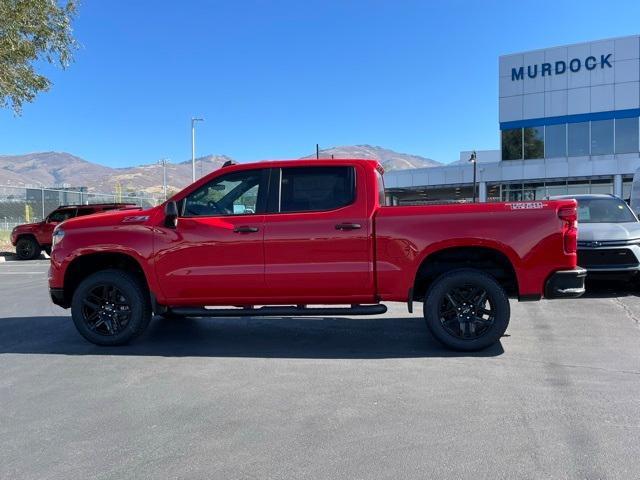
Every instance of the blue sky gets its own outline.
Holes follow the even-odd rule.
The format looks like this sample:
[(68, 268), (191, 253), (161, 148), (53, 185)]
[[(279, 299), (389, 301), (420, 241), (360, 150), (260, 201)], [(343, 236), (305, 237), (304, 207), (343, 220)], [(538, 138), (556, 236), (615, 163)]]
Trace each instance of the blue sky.
[(313, 153), (316, 142), (323, 146), (369, 143), (446, 162), (458, 159), (459, 150), (498, 148), (498, 56), (505, 53), (639, 33), (640, 2), (632, 1), (396, 1), (152, 1), (83, 0), (74, 29), (81, 46), (74, 63), (66, 72), (46, 67), (55, 86), (26, 107), (21, 118), (8, 111), (0, 111), (0, 154), (16, 154), (37, 151), (66, 151), (98, 163), (115, 166), (151, 163), (165, 156), (176, 162), (190, 158), (190, 116), (204, 116), (207, 120), (198, 126), (197, 154), (224, 153), (242, 161), (295, 157)]

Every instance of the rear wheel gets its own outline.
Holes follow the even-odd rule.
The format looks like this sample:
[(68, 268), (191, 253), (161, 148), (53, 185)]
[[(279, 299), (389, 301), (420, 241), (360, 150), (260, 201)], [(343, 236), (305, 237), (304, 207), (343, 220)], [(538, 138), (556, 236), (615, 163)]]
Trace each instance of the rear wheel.
[(481, 350), (497, 342), (507, 329), (510, 317), (510, 307), (508, 297), (503, 289), (494, 278), (478, 270), (470, 269), (461, 269), (444, 274), (433, 282), (425, 298), (424, 313), (428, 328), (437, 339), (446, 346), (454, 350), (469, 351)]
[(100, 345), (124, 345), (142, 333), (148, 325), (151, 318), (150, 302), (139, 280), (132, 274), (117, 270), (105, 270), (93, 274), (82, 281), (74, 293), (72, 301), (72, 317), (75, 325), (81, 335), (91, 342)]
[(17, 257), (21, 260), (29, 260), (37, 258), (41, 253), (41, 248), (37, 241), (32, 237), (24, 237), (19, 239), (16, 245), (16, 251)]

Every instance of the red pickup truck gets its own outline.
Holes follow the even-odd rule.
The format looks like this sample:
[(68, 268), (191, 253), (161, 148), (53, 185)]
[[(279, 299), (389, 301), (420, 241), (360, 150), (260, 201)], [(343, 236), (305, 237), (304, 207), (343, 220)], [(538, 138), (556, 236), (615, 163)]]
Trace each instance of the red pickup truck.
[(115, 209), (128, 208), (137, 208), (136, 204), (122, 203), (101, 203), (103, 204), (80, 205), (71, 205), (61, 206), (57, 208), (52, 212), (41, 222), (19, 225), (12, 230), (10, 238), (12, 244), (16, 249), (16, 253), (19, 260), (29, 260), (34, 259), (40, 256), (42, 250), (50, 253), (53, 231), (56, 225), (68, 219), (78, 216), (83, 216)]
[(364, 315), (385, 313), (383, 302), (406, 302), (410, 312), (414, 301), (423, 301), (426, 325), (438, 340), (453, 350), (480, 350), (498, 341), (507, 328), (510, 316), (509, 297), (532, 301), (545, 297), (579, 297), (584, 291), (585, 270), (576, 266), (576, 204), (575, 200), (424, 206), (386, 206), (382, 170), (377, 161), (344, 159), (280, 161), (225, 166), (184, 189), (161, 206), (141, 211), (120, 211), (68, 220), (55, 229), (49, 280), (52, 302), (71, 310), (75, 326), (86, 339), (99, 345), (120, 345), (143, 333), (153, 314), (170, 317), (224, 317), (310, 315)]

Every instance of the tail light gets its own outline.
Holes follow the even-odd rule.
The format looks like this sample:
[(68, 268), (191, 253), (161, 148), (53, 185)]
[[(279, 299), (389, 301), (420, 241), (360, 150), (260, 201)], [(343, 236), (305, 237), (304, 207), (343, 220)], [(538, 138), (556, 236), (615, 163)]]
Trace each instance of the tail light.
[(575, 205), (573, 206), (561, 207), (558, 211), (558, 217), (566, 224), (563, 232), (563, 244), (565, 253), (571, 254), (576, 253), (577, 249), (577, 209)]

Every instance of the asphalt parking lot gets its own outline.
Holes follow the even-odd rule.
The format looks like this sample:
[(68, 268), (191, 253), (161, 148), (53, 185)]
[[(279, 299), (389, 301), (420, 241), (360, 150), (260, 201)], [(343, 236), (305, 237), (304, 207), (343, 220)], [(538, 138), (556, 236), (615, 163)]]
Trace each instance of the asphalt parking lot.
[(426, 333), (420, 314), (408, 315), (404, 305), (393, 305), (385, 316), (366, 318), (222, 319), (154, 320), (146, 334), (129, 347), (103, 348), (87, 343), (76, 333), (67, 312), (49, 303), (46, 287), (47, 260), (0, 263), (0, 479), (199, 478), (208, 479), (265, 478), (421, 478), (519, 478), (640, 479), (640, 298), (624, 284), (602, 284), (585, 299), (512, 304), (512, 322), (500, 346), (478, 354), (464, 355), (442, 349)]

